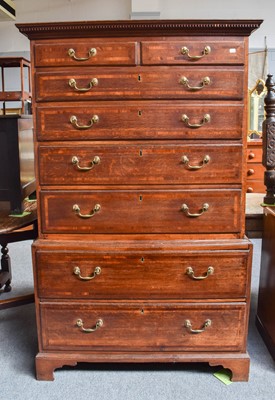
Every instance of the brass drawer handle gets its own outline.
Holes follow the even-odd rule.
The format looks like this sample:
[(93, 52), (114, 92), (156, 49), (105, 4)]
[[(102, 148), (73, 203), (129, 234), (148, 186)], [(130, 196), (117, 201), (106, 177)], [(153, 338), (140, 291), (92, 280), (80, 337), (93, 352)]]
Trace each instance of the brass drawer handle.
[(99, 266), (95, 267), (94, 271), (91, 276), (84, 277), (81, 275), (81, 271), (79, 267), (77, 266), (75, 266), (73, 270), (74, 275), (76, 275), (80, 280), (87, 281), (94, 279), (96, 276), (101, 274), (101, 268)]
[(75, 55), (76, 53), (74, 49), (72, 48), (71, 47), (68, 51), (68, 55), (72, 58), (77, 61), (85, 61), (89, 60), (89, 59), (97, 54), (97, 52), (96, 48), (93, 48), (89, 49), (88, 56), (88, 57), (81, 58), (83, 57), (78, 57)]
[(86, 333), (90, 333), (95, 332), (95, 331), (103, 326), (103, 321), (102, 319), (98, 319), (94, 327), (92, 328), (84, 328), (84, 324), (81, 318), (76, 321), (76, 324), (81, 330), (82, 331)]
[(99, 212), (101, 208), (100, 204), (96, 204), (93, 209), (91, 213), (92, 214), (81, 214), (80, 207), (76, 204), (74, 205), (73, 206), (73, 211), (81, 218), (90, 218), (94, 216), (95, 214)]
[(71, 88), (73, 88), (77, 91), (85, 92), (88, 91), (93, 88), (93, 87), (98, 85), (98, 79), (96, 78), (91, 79), (90, 83), (89, 81), (89, 86), (86, 88), (78, 88), (77, 85), (76, 80), (73, 78), (71, 78), (68, 83)]
[(188, 267), (186, 270), (186, 274), (191, 278), (195, 280), (202, 280), (206, 279), (206, 278), (214, 273), (214, 268), (211, 266), (209, 266), (205, 275), (200, 276), (196, 276), (194, 275), (194, 271), (192, 267)]
[(89, 124), (87, 125), (79, 125), (78, 122), (77, 117), (74, 115), (73, 114), (70, 118), (70, 123), (76, 128), (80, 130), (82, 129), (83, 130), (91, 128), (95, 123), (98, 123), (99, 119), (100, 118), (96, 115), (93, 115), (91, 119)]
[(202, 168), (207, 164), (210, 162), (210, 157), (209, 155), (205, 155), (201, 163), (201, 165), (190, 165), (189, 160), (189, 158), (185, 155), (181, 158), (182, 162), (188, 168), (186, 169), (193, 170), (197, 170)]
[(100, 162), (100, 157), (96, 155), (92, 161), (90, 161), (91, 166), (89, 167), (81, 167), (79, 164), (79, 160), (77, 156), (73, 156), (71, 161), (74, 166), (76, 166), (77, 169), (81, 171), (88, 171), (92, 169), (93, 169), (94, 166), (99, 164)]
[(187, 57), (191, 60), (198, 60), (207, 55), (210, 54), (211, 50), (211, 47), (209, 46), (204, 46), (206, 47), (202, 50), (201, 55), (193, 56), (192, 57), (189, 53), (189, 49), (185, 46), (181, 48), (181, 54), (183, 55), (187, 55)]
[(180, 78), (180, 83), (185, 86), (192, 91), (195, 91), (203, 89), (203, 88), (211, 83), (210, 78), (208, 77), (204, 77), (201, 82), (201, 86), (190, 86), (189, 83), (189, 79), (184, 76)]
[(207, 328), (211, 326), (212, 323), (210, 319), (206, 319), (201, 329), (192, 329), (192, 325), (191, 321), (187, 319), (186, 321), (185, 319), (184, 325), (189, 331), (190, 332), (194, 334), (198, 334), (204, 332)]
[(183, 114), (181, 118), (184, 123), (187, 127), (195, 129), (198, 128), (202, 127), (205, 124), (210, 122), (211, 120), (211, 118), (209, 114), (205, 114), (202, 119), (200, 124), (191, 124), (189, 121), (189, 117), (185, 114)]
[(200, 216), (209, 209), (209, 205), (208, 203), (204, 203), (202, 206), (200, 213), (195, 213), (193, 214), (189, 212), (189, 206), (188, 208), (187, 204), (182, 204), (181, 210), (185, 213), (186, 216), (191, 217), (198, 217)]

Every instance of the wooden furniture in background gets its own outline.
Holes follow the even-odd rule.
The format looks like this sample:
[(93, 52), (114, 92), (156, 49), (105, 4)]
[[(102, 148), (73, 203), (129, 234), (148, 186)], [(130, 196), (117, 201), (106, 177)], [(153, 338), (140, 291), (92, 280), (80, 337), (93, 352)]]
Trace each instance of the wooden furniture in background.
[[(21, 102), (21, 110), (20, 114), (25, 114), (27, 109), (29, 108), (29, 103), (31, 100), (31, 90), (30, 67), (30, 63), (27, 59), (20, 57), (0, 57), (1, 81), (0, 102), (3, 102), (3, 112), (4, 116), (8, 111), (6, 108), (6, 102)], [(6, 79), (5, 74), (5, 70), (10, 70), (10, 68), (19, 68), (20, 80), (20, 88), (17, 90), (11, 91), (6, 90), (6, 86), (5, 81)], [(25, 84), (24, 70), (27, 69), (27, 73), (28, 77), (27, 88)]]
[[(29, 202), (25, 200), (24, 205), (24, 212), (27, 215), (12, 217), (9, 210), (0, 210), (0, 237), (1, 253), (0, 288), (4, 287), (3, 291), (8, 293), (11, 289), (12, 272), (11, 269), (11, 262), (8, 249), (8, 244), (10, 243), (37, 238), (37, 212), (36, 201)], [(34, 293), (2, 300), (0, 294), (0, 309), (4, 309), (28, 303), (34, 301)]]
[(264, 227), (262, 243), (261, 265), (257, 313), (256, 318), (256, 324), (261, 335), (274, 360), (275, 360), (275, 94), (274, 90), (275, 86), (272, 75), (268, 75), (266, 82), (266, 86), (268, 91), (265, 100), (265, 104), (266, 118), (263, 124), (263, 164), (266, 168), (265, 175), (266, 195), (264, 199)]
[(38, 172), (39, 236), (33, 247), (39, 347), (36, 363), (37, 379), (52, 380), (54, 369), (79, 362), (206, 362), (214, 366), (221, 365), (232, 370), (234, 380), (248, 380), (249, 358), (246, 348), (250, 295), (251, 245), (245, 236), (245, 160), (247, 125), (247, 59), (248, 35), (260, 25), (261, 21), (159, 21), (127, 21), (18, 24), (19, 30), (31, 39)]
[(256, 319), (256, 325), (268, 349), (274, 360), (275, 360), (275, 207), (264, 207), (264, 229), (262, 243), (261, 265), (259, 286), (258, 305)]
[(246, 189), (247, 193), (265, 193), (264, 176), (264, 167), (262, 164), (262, 139), (252, 139), (247, 141), (247, 184)]
[[(23, 203), (24, 199), (34, 192), (36, 187), (34, 168), (33, 129), (33, 120), (32, 115), (0, 115), (0, 201), (10, 202), (10, 212), (20, 214), (23, 210)], [(2, 208), (0, 202), (0, 209)]]

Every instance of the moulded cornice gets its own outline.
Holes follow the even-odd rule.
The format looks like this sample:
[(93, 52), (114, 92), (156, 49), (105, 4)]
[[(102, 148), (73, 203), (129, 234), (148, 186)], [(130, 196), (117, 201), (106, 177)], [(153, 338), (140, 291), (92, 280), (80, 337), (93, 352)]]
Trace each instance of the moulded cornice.
[(39, 23), (20, 23), (16, 25), (20, 32), (31, 39), (78, 37), (97, 37), (112, 36), (116, 37), (125, 36), (152, 36), (162, 34), (168, 36), (186, 35), (199, 36), (223, 35), (226, 36), (248, 36), (262, 24), (263, 20), (146, 20), (126, 21), (94, 21)]

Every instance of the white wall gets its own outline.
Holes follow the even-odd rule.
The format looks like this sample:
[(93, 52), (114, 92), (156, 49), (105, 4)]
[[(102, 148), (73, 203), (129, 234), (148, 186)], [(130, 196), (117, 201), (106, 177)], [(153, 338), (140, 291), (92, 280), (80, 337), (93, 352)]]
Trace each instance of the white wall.
[[(148, 5), (151, 1), (153, 7), (159, 9), (160, 13), (160, 18), (167, 19), (264, 19), (264, 22), (259, 30), (252, 34), (250, 41), (250, 48), (263, 48), (265, 35), (267, 38), (267, 45), (271, 48), (275, 48), (275, 0), (266, 0), (262, 3), (258, 0), (193, 0), (189, 1), (185, 0), (146, 0)], [(17, 17), (15, 22), (36, 22), (59, 21), (86, 20), (102, 20), (129, 19), (130, 12), (136, 7), (138, 0), (15, 0)], [(0, 53), (7, 52), (28, 51), (29, 47), (28, 39), (22, 36), (15, 27), (14, 22), (0, 22)]]

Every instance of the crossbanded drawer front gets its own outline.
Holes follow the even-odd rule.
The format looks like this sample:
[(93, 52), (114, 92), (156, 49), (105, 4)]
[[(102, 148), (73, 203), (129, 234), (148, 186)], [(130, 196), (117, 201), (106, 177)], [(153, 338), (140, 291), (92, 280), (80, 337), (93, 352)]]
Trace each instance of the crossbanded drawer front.
[(71, 69), (64, 72), (36, 72), (36, 101), (56, 101), (71, 100), (80, 101), (86, 99), (103, 99), (107, 100), (114, 99), (195, 99), (242, 99), (244, 92), (243, 67), (225, 67), (221, 69), (208, 67), (195, 67), (186, 66), (182, 67), (146, 67), (134, 69), (125, 67), (117, 68), (87, 68), (79, 70)]
[(42, 233), (189, 233), (236, 233), (241, 231), (241, 190), (232, 188), (226, 189), (167, 189), (155, 190), (103, 190), (75, 191), (65, 190), (61, 191), (47, 190), (41, 192), (40, 196), (42, 220)]
[(142, 64), (147, 65), (178, 64), (244, 64), (245, 59), (244, 46), (244, 42), (242, 38), (234, 40), (217, 41), (212, 38), (203, 38), (199, 37), (196, 39), (188, 37), (182, 37), (180, 41), (143, 41), (141, 44)]
[(142, 351), (146, 350), (159, 351), (186, 351), (190, 352), (205, 351), (237, 351), (244, 350), (245, 342), (243, 331), (246, 324), (246, 303), (239, 303), (195, 304), (163, 303), (157, 305), (145, 302), (133, 303), (78, 303), (50, 303), (40, 303), (42, 335), (42, 346), (44, 350), (57, 350), (108, 351)]
[(113, 184), (151, 184), (193, 184), (195, 179), (196, 184), (215, 183), (241, 183), (241, 173), (242, 145), (238, 144), (190, 144), (149, 144), (145, 142), (137, 144), (130, 144), (126, 142), (120, 142), (104, 144), (100, 143), (73, 145), (63, 144), (59, 145), (39, 146), (38, 150), (39, 170), (40, 176), (39, 180), (41, 185), (66, 185), (75, 184), (79, 185), (92, 184), (102, 185), (110, 183), (110, 175)]
[(234, 299), (245, 299), (247, 295), (248, 265), (247, 267), (248, 251), (204, 251), (194, 252), (194, 251), (174, 253), (163, 251), (145, 250), (141, 248), (139, 252), (111, 252), (106, 244), (106, 252), (100, 255), (97, 251), (83, 252), (76, 248), (69, 248), (65, 251), (48, 251), (38, 250), (35, 254), (36, 271), (38, 292), (39, 297), (45, 299), (102, 299), (119, 300), (172, 299), (177, 300), (224, 299), (228, 301)]
[(184, 101), (176, 102), (136, 101), (135, 103), (127, 102), (81, 103), (60, 103), (49, 106), (39, 103), (36, 112), (37, 120), (37, 140), (66, 140), (125, 139), (129, 140), (134, 139), (224, 139), (234, 140), (242, 138), (243, 120), (243, 104), (230, 103), (222, 101), (217, 104), (196, 102)]
[(106, 42), (92, 39), (80, 40), (72, 39), (52, 44), (53, 43), (37, 44), (34, 47), (34, 63), (36, 67), (61, 66), (81, 66), (79, 67), (98, 65), (136, 65), (138, 61), (137, 42), (114, 42), (110, 41)]

